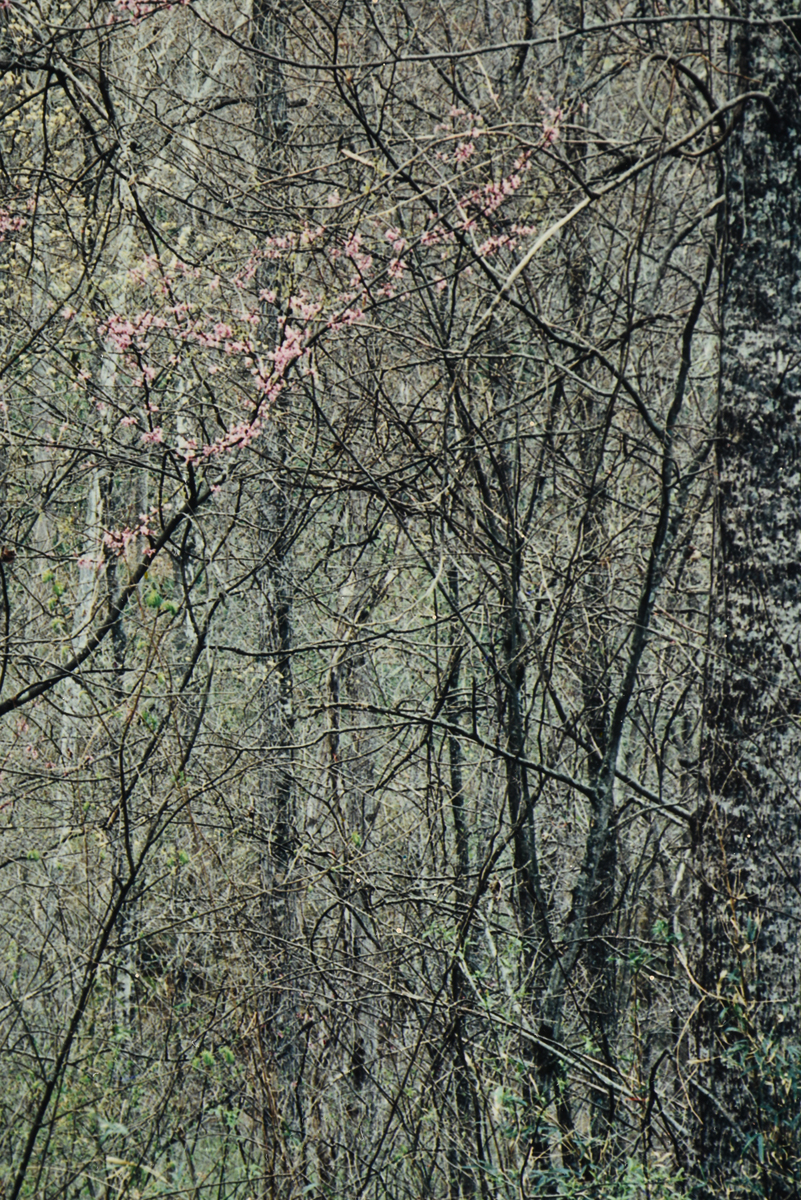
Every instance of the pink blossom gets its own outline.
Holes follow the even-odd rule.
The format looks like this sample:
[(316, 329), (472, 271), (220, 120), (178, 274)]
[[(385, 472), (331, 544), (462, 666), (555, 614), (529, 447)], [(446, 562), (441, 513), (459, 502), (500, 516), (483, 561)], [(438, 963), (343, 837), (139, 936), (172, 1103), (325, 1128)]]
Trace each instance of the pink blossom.
[(82, 368), (77, 374), (76, 378), (72, 386), (74, 391), (78, 391), (83, 386), (91, 380), (91, 373)]
[(487, 257), (495, 253), (502, 248), (513, 248), (517, 240), (506, 235), (496, 235), (489, 238), (478, 247), (478, 253), (483, 257)]
[(0, 242), (4, 241), (6, 232), (15, 232), (21, 230), (24, 224), (24, 218), (20, 216), (13, 217), (7, 210), (0, 209)]
[[(137, 526), (105, 531), (103, 538), (104, 544), (109, 551), (117, 556), (122, 555), (126, 551), (129, 544), (140, 536), (149, 537), (155, 536), (153, 530), (150, 526), (150, 520), (158, 511), (158, 507), (154, 505), (149, 514), (143, 513), (139, 514), (139, 522)], [(143, 554), (147, 557), (154, 552), (146, 549)], [(97, 566), (101, 565), (99, 560)]]
[(301, 336), (300, 332), (287, 325), (284, 330), (284, 341), (277, 349), (270, 354), (277, 374), (283, 375), (290, 363), (301, 355), (302, 351)]
[(559, 137), (561, 120), (563, 119), (563, 114), (561, 108), (557, 109), (548, 108), (543, 121), (544, 145), (554, 144)]
[(304, 249), (311, 245), (317, 240), (324, 235), (327, 226), (320, 225), (313, 230), (308, 224), (304, 224), (304, 228), (301, 235), (301, 245)]
[(451, 241), (455, 239), (455, 232), (446, 230), (440, 225), (436, 225), (434, 228), (424, 231), (420, 238), (420, 244), (423, 246), (432, 246), (447, 241)]
[(360, 253), (353, 256), (353, 261), (359, 272), (363, 275), (370, 271), (372, 267), (373, 259), (371, 255), (364, 253)]
[(159, 426), (148, 432), (142, 434), (141, 440), (145, 444), (157, 445), (163, 443), (163, 429)]
[(354, 257), (359, 251), (362, 239), (361, 233), (355, 231), (347, 240), (344, 246), (344, 253), (349, 257)]
[(280, 259), (288, 251), (293, 249), (297, 242), (297, 234), (291, 230), (288, 234), (265, 238), (265, 248), (262, 253), (262, 257), (272, 260)]
[(321, 302), (316, 302), (312, 303), (300, 297), (290, 297), (290, 305), (294, 315), (307, 322), (318, 316), (323, 307)]
[(263, 423), (258, 417), (251, 422), (241, 422), (232, 427), (227, 433), (212, 443), (204, 446), (202, 452), (203, 456), (208, 459), (230, 451), (236, 448), (245, 448), (263, 432)]
[(109, 551), (117, 556), (121, 556), (126, 549), (128, 544), (136, 535), (134, 531), (128, 528), (121, 530), (108, 531), (104, 533), (103, 540), (104, 544)]
[(197, 443), (196, 439), (179, 436), (177, 443), (177, 447), (179, 451), (183, 456), (186, 464), (197, 461)]
[(408, 243), (400, 230), (391, 227), (386, 231), (385, 238), (391, 242), (394, 252), (398, 255), (406, 249)]
[(328, 328), (335, 331), (343, 327), (351, 326), (359, 322), (364, 319), (364, 311), (360, 308), (348, 308), (337, 317), (332, 317), (328, 322)]

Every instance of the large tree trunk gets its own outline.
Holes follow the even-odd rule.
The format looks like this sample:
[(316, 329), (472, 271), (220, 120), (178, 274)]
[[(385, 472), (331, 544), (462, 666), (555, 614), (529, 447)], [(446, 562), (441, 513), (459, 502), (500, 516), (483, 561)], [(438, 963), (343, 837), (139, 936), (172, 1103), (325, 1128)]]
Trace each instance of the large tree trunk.
[[(798, 1036), (801, 819), (801, 694), (797, 675), (801, 648), (801, 521), (799, 451), (801, 440), (801, 228), (801, 162), (798, 21), (766, 25), (789, 6), (765, 0), (749, 5), (751, 21), (732, 34), (732, 91), (762, 90), (766, 98), (748, 100), (728, 147), (728, 199), (718, 431), (718, 540), (715, 573), (715, 649), (707, 706), (706, 782), (701, 883), (704, 920), (700, 980), (706, 995), (700, 1041), (705, 1065), (699, 1080), (700, 1156), (722, 1180), (751, 1174), (771, 1196), (798, 1195), (785, 1163), (783, 1122), (771, 1075), (784, 1072), (789, 1039)], [(760, 1041), (767, 1064), (761, 1068), (753, 1055)]]

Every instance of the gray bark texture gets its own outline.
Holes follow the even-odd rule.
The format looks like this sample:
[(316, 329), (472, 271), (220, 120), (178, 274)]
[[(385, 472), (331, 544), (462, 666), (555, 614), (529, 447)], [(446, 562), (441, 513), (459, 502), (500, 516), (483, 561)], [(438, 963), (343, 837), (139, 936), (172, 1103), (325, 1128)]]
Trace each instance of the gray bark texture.
[[(728, 193), (717, 452), (718, 482), (714, 660), (708, 697), (704, 853), (701, 889), (705, 917), (701, 980), (705, 995), (704, 1062), (697, 1108), (701, 1121), (701, 1160), (729, 1181), (756, 1147), (764, 1195), (796, 1195), (792, 1170), (779, 1180), (781, 1146), (773, 1163), (765, 1152), (763, 1123), (781, 1123), (770, 1072), (755, 1066), (754, 1046), (771, 1046), (780, 1063), (798, 1030), (801, 819), (801, 735), (798, 666), (801, 655), (801, 218), (801, 121), (799, 21), (779, 19), (788, 6), (769, 2), (751, 5), (750, 21), (731, 34), (732, 89), (761, 89), (765, 98), (748, 100), (726, 149)], [(739, 1194), (737, 1184), (726, 1183), (726, 1194)]]

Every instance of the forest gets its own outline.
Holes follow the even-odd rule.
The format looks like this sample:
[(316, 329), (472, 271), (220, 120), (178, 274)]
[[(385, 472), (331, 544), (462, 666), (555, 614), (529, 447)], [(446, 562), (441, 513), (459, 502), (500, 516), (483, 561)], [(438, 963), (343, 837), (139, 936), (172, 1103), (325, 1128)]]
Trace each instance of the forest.
[(68, 0), (1, 0), (0, 27), (0, 1192), (1, 1200), (535, 1200), (789, 1200), (801, 1196), (801, 24), (793, 0)]

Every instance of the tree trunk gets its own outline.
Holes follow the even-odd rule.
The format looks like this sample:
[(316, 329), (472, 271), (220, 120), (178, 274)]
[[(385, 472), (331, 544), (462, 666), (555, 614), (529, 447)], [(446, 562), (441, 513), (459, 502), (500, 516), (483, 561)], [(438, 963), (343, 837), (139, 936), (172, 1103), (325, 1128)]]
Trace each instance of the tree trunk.
[[(801, 166), (798, 21), (778, 22), (783, 5), (764, 0), (750, 5), (750, 21), (731, 33), (732, 91), (763, 91), (764, 98), (747, 100), (728, 146), (727, 239), (723, 303), (717, 459), (719, 481), (714, 641), (715, 652), (707, 697), (702, 888), (703, 939), (700, 981), (705, 992), (701, 1038), (704, 1067), (699, 1081), (700, 1157), (722, 1181), (751, 1176), (772, 1196), (797, 1195), (791, 1171), (783, 1161), (786, 1130), (773, 1086), (773, 1073), (783, 1073), (790, 1039), (798, 1034), (801, 819), (801, 737), (798, 663), (801, 650), (801, 514), (798, 459), (801, 442), (801, 204)], [(757, 1042), (771, 1046), (774, 1066), (755, 1067)]]
[[(259, 697), (260, 776), (258, 788), (263, 844), (261, 855), (264, 955), (272, 978), (264, 1014), (272, 1035), (272, 1047), (282, 1087), (280, 1100), (286, 1129), (291, 1131), (291, 1141), (303, 1149), (303, 1102), (300, 1078), (301, 1033), (298, 1025), (297, 900), (290, 877), (297, 838), (294, 789), (291, 552), (293, 515), (289, 484), (288, 398), (285, 391), (268, 415), (257, 487), (257, 544), (260, 598), (258, 638), (264, 674)], [(255, 113), (255, 163), (261, 188), (282, 169), (288, 128), (286, 86), (281, 63), (286, 46), (286, 15), (281, 2), (253, 0), (251, 45), (254, 55)], [(262, 309), (262, 335), (270, 351), (280, 342), (281, 328), (272, 309)], [(278, 288), (275, 264), (267, 260), (255, 274), (259, 293)], [(264, 1152), (275, 1159), (275, 1145)], [(291, 1189), (292, 1166), (286, 1186)]]

